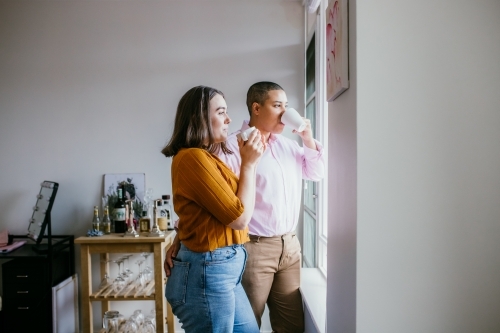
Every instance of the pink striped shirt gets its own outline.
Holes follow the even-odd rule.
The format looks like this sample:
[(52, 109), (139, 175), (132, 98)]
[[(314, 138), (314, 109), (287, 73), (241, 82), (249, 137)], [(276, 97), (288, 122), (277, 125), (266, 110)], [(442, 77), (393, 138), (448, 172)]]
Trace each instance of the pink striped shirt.
[[(302, 188), (302, 179), (318, 181), (324, 177), (324, 158), (323, 149), (320, 143), (316, 141), (318, 150), (314, 150), (307, 147), (300, 147), (298, 143), (281, 135), (270, 134), (268, 145), (257, 167), (256, 194), (256, 201), (254, 213), (249, 224), (249, 234), (263, 236), (277, 236), (296, 230), (301, 206)], [(248, 121), (244, 121), (241, 130), (231, 134), (226, 141), (227, 147), (234, 152), (227, 155), (223, 153), (219, 154), (220, 159), (225, 162), (239, 178), (241, 161), (236, 134), (248, 128)]]

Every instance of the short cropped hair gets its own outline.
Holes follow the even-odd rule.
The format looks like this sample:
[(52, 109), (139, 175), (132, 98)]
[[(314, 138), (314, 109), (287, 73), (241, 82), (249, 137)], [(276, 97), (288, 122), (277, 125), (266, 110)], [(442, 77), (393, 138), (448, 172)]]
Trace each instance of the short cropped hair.
[(268, 92), (274, 90), (285, 90), (281, 86), (273, 82), (263, 81), (259, 82), (253, 84), (249, 89), (247, 93), (247, 97), (246, 102), (247, 106), (250, 116), (252, 115), (252, 106), (255, 101), (262, 106), (268, 97)]
[[(171, 157), (177, 154), (182, 148), (201, 148), (206, 150), (213, 154), (221, 151), (228, 155), (233, 153), (226, 147), (225, 142), (219, 143), (215, 143), (211, 125), (210, 110), (210, 101), (214, 96), (218, 94), (224, 97), (224, 94), (219, 90), (205, 86), (197, 86), (192, 88), (183, 95), (178, 104), (172, 137), (166, 146), (162, 149), (161, 153), (167, 157)], [(208, 145), (205, 144), (208, 140)]]

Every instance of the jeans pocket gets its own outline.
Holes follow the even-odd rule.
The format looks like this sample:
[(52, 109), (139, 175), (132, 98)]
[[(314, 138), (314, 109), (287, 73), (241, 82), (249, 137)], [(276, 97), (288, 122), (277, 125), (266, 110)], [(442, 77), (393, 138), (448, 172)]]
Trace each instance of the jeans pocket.
[(230, 246), (227, 247), (221, 248), (220, 248), (213, 251), (209, 252), (210, 254), (206, 259), (206, 265), (217, 265), (224, 264), (230, 262), (235, 259), (238, 253), (238, 249), (234, 247)]
[(174, 265), (171, 270), (171, 276), (167, 280), (166, 288), (165, 292), (165, 296), (168, 302), (172, 305), (184, 304), (186, 301), (186, 295), (188, 278), (189, 268), (189, 262), (182, 262), (173, 260)]

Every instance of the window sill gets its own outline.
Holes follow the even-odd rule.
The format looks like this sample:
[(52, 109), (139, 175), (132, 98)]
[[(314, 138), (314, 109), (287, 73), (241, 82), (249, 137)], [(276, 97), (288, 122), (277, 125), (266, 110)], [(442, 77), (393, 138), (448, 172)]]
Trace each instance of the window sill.
[(301, 268), (301, 280), (300, 289), (306, 311), (308, 311), (316, 328), (317, 332), (324, 333), (326, 328), (326, 295), (327, 291), (326, 286), (326, 279), (319, 269), (315, 268)]

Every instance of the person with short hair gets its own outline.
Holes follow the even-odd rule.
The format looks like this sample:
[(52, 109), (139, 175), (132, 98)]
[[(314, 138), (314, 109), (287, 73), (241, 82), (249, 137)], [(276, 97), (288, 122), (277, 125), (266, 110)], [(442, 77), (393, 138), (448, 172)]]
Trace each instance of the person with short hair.
[[(248, 253), (248, 259), (242, 283), (247, 294), (260, 328), (262, 315), (267, 302), (269, 310), (270, 323), (274, 332), (281, 333), (304, 332), (304, 316), (302, 298), (300, 292), (301, 247), (295, 232), (297, 227), (300, 213), (303, 179), (318, 181), (324, 177), (324, 156), (322, 146), (313, 137), (310, 120), (304, 118), (307, 127), (301, 132), (291, 131), (302, 138), (303, 148), (296, 142), (281, 135), (285, 125), (281, 121), (281, 117), (288, 107), (288, 101), (284, 89), (276, 83), (263, 81), (254, 84), (248, 89), (246, 102), (250, 117), (249, 122), (244, 121), (241, 131), (255, 125), (268, 145), (257, 168), (256, 202), (253, 215), (249, 225), (250, 241), (244, 245)], [(221, 156), (222, 160), (238, 175), (241, 160), (236, 156)], [(236, 133), (229, 136), (226, 142), (227, 148), (237, 150)]]

